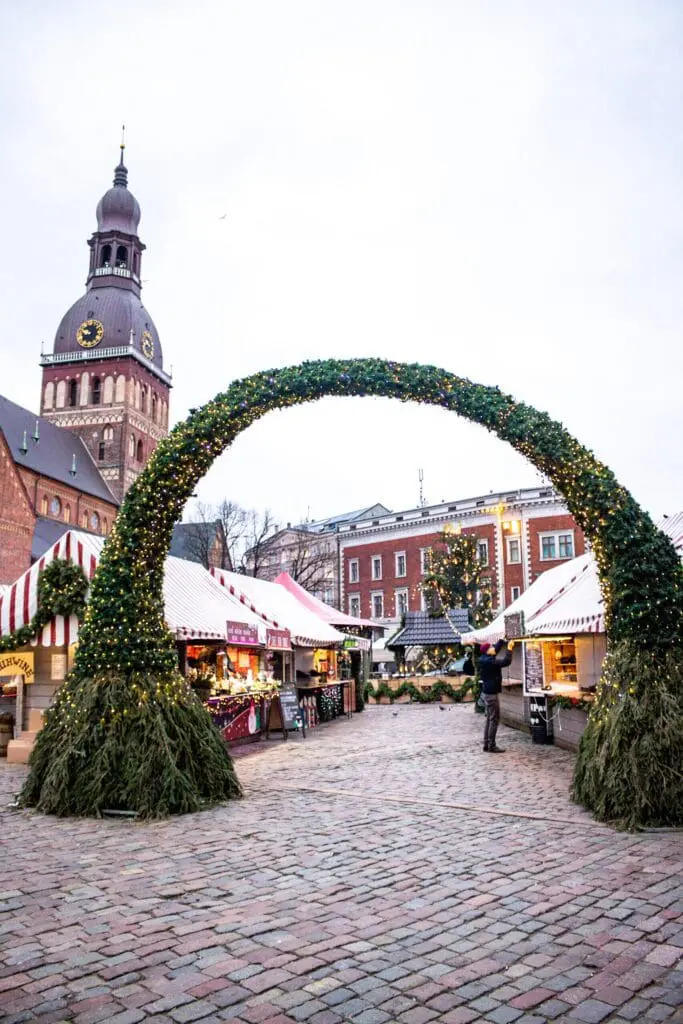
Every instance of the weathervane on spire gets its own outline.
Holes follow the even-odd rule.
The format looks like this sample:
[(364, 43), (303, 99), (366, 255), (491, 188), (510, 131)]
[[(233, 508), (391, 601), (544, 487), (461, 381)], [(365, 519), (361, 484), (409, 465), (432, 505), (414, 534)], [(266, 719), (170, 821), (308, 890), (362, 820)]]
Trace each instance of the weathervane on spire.
[(115, 169), (114, 186), (127, 187), (127, 170), (124, 164), (125, 138), (125, 124), (122, 124), (121, 130), (120, 159), (119, 163)]

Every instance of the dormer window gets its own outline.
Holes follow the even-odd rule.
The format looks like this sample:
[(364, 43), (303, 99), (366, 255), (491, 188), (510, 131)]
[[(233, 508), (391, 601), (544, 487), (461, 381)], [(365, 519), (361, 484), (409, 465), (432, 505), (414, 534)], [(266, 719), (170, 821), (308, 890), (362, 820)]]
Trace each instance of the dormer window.
[(126, 246), (121, 245), (117, 247), (116, 254), (116, 268), (127, 268), (128, 264), (128, 250)]
[(106, 244), (101, 248), (100, 261), (100, 267), (107, 267), (111, 265), (112, 249), (111, 244)]

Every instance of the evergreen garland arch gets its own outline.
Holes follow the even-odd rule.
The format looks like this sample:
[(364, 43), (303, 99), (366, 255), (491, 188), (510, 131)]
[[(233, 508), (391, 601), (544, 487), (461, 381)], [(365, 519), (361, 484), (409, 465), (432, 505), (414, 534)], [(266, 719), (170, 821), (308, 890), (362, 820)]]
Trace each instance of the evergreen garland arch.
[[(487, 428), (512, 445), (557, 487), (591, 544), (597, 561), (604, 601), (609, 654), (577, 763), (573, 795), (601, 818), (629, 824), (683, 824), (683, 570), (672, 544), (601, 462), (549, 416), (489, 386), (478, 384), (436, 367), (374, 359), (322, 360), (260, 373), (237, 381), (181, 424), (160, 444), (126, 497), (106, 545), (92, 587), (73, 670), (38, 737), (22, 802), (53, 813), (95, 814), (112, 805), (150, 815), (192, 810), (240, 793), (228, 753), (218, 747), (209, 718), (177, 676), (175, 646), (163, 620), (163, 567), (173, 528), (196, 485), (216, 459), (244, 429), (267, 412), (331, 396), (379, 396), (443, 407)], [(193, 743), (182, 741), (185, 725)]]

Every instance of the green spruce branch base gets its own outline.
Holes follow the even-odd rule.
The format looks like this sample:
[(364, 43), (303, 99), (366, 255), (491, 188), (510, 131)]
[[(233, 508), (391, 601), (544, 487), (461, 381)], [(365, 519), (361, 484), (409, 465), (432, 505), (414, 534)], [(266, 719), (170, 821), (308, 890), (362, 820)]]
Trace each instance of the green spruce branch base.
[(633, 643), (624, 641), (611, 646), (606, 656), (596, 702), (580, 744), (572, 791), (575, 800), (593, 811), (597, 818), (627, 828), (683, 825), (683, 665), (679, 650), (673, 649), (665, 654), (643, 651)]
[(430, 703), (440, 701), (443, 697), (447, 697), (454, 703), (462, 702), (469, 692), (474, 694), (476, 683), (474, 679), (468, 678), (460, 687), (456, 688), (444, 680), (439, 679), (432, 685), (421, 689), (411, 682), (404, 682), (394, 689), (385, 682), (381, 682), (374, 688), (371, 683), (366, 684), (364, 691), (364, 700), (373, 699), (378, 702), (382, 698), (388, 698), (391, 704), (407, 694), (414, 703)]
[(133, 673), (127, 676), (104, 676), (97, 679), (82, 679), (73, 673), (60, 688), (38, 734), (30, 759), (30, 773), (20, 797), (20, 805), (58, 816), (100, 816), (108, 810), (132, 812), (145, 819), (197, 811), (243, 795), (227, 748), (204, 706), (178, 673), (162, 679), (145, 674)]
[[(152, 681), (173, 679), (176, 668), (175, 640), (164, 624), (163, 572), (173, 527), (199, 482), (215, 460), (243, 430), (265, 414), (329, 396), (379, 396), (435, 406), (456, 413), (494, 433), (528, 459), (557, 488), (592, 546), (599, 570), (609, 646), (626, 642), (651, 662), (649, 676), (676, 707), (681, 695), (666, 668), (672, 662), (683, 665), (683, 569), (673, 545), (604, 464), (548, 415), (515, 400), (495, 387), (480, 385), (436, 367), (369, 359), (315, 361), (261, 373), (239, 380), (180, 424), (161, 442), (126, 497), (104, 549), (81, 630), (74, 671), (74, 698), (82, 713), (78, 726), (72, 716), (60, 730), (59, 779), (51, 770), (41, 741), (25, 787), (24, 802), (60, 813), (98, 813), (113, 794), (129, 792), (130, 769), (120, 754), (130, 749), (142, 775), (146, 749), (157, 761), (161, 737), (168, 746), (170, 735), (183, 753), (165, 755), (173, 792), (195, 793), (193, 798), (171, 799), (154, 784), (144, 806), (152, 814), (193, 807), (213, 789), (214, 751), (206, 731), (197, 726), (196, 709), (184, 701), (158, 709), (159, 723), (134, 715), (117, 728), (117, 740), (110, 740), (90, 709), (94, 701), (91, 691), (115, 676), (121, 694), (136, 672)], [(659, 800), (660, 780), (625, 763), (635, 755), (620, 744), (610, 747), (611, 730), (600, 724), (599, 709), (608, 719), (620, 713), (603, 686), (586, 731), (585, 748), (600, 762), (610, 748), (619, 762), (600, 776), (608, 794), (584, 780), (585, 758), (581, 762), (574, 795), (597, 814), (650, 825)], [(668, 755), (655, 733), (660, 724), (659, 714), (638, 685), (635, 699), (641, 702), (639, 756), (644, 757), (650, 747)], [(86, 750), (96, 754), (95, 732), (111, 755), (89, 779), (87, 801), (78, 796), (82, 785), (74, 766)], [(632, 678), (631, 667), (620, 662), (609, 669), (620, 690), (628, 692)], [(666, 824), (681, 820), (681, 789), (669, 786), (672, 804), (664, 814)], [(182, 744), (182, 720), (202, 736), (195, 753)], [(226, 796), (228, 784), (216, 787)]]

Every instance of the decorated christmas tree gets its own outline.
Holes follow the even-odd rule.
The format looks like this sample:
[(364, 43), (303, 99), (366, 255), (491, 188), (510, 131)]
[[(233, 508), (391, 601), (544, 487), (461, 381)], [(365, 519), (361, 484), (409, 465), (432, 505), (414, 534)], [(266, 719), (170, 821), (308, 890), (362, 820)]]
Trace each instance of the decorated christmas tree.
[(490, 622), (492, 617), (492, 583), (489, 569), (482, 561), (479, 554), (479, 539), (476, 534), (466, 534), (456, 529), (446, 528), (440, 535), (438, 544), (430, 553), (422, 588), (434, 615), (442, 615), (450, 609), (468, 608), (470, 622), (476, 630)]

